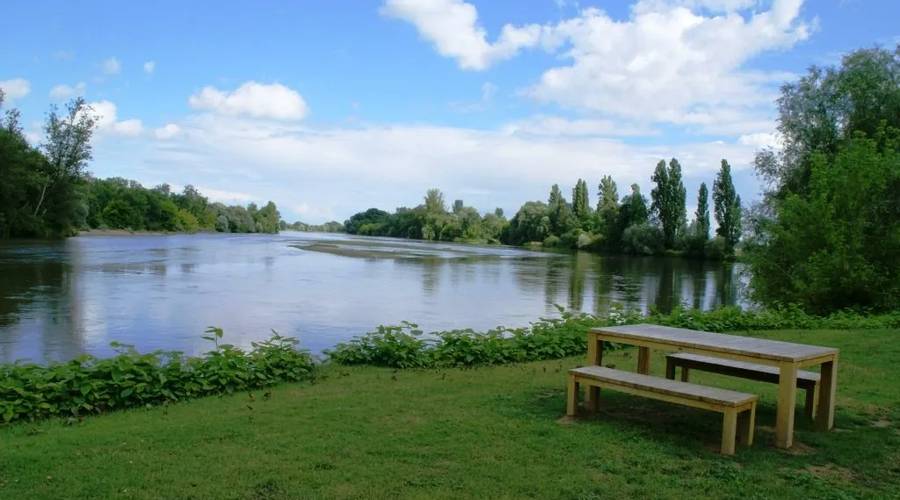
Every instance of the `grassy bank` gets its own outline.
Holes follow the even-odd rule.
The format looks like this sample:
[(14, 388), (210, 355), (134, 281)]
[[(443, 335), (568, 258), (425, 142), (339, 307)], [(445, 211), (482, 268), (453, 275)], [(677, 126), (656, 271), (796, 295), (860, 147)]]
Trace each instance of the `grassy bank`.
[[(563, 420), (565, 370), (582, 362), (582, 357), (474, 369), (394, 370), (386, 368), (329, 366), (316, 383), (286, 384), (274, 388), (159, 407), (118, 412), (66, 426), (59, 419), (0, 427), (0, 498), (40, 498), (119, 497), (123, 498), (468, 497), (596, 498), (601, 497), (825, 498), (892, 497), (900, 488), (900, 346), (896, 341), (900, 330), (837, 331), (832, 330), (755, 332), (767, 338), (835, 346), (842, 349), (835, 433), (814, 433), (800, 421), (795, 449), (785, 452), (771, 447), (775, 386), (697, 373), (696, 381), (761, 393), (758, 445), (727, 459), (716, 454), (720, 419), (713, 414), (606, 392), (600, 416), (571, 423)], [(631, 368), (635, 354), (630, 349), (611, 353), (608, 363)], [(661, 356), (656, 355), (652, 372), (662, 374)]]

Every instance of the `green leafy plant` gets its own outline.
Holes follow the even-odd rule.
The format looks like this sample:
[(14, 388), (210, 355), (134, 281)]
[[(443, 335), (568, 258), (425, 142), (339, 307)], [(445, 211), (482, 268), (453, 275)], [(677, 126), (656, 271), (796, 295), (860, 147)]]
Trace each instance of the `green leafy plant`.
[(308, 351), (298, 349), (296, 339), (281, 336), (274, 332), (268, 340), (252, 343), (252, 350), (246, 351), (231, 345), (218, 343), (225, 333), (220, 328), (210, 327), (203, 338), (214, 342), (215, 348), (201, 357), (187, 357), (176, 351), (156, 351), (144, 354), (137, 352), (133, 346), (113, 342), (116, 356), (105, 359), (84, 355), (65, 363), (45, 365), (17, 363), (0, 365), (0, 422), (7, 423), (20, 420), (34, 420), (53, 416), (78, 418), (86, 415), (126, 408), (169, 403), (208, 395), (228, 393), (272, 385), (281, 382), (313, 379), (315, 363)]

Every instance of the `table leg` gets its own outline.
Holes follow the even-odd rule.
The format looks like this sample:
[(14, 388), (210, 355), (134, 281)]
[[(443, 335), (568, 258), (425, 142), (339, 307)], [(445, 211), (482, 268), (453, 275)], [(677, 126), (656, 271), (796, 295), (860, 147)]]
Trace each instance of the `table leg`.
[(836, 388), (837, 370), (837, 354), (834, 359), (821, 365), (819, 394), (819, 398), (815, 416), (815, 426), (817, 430), (826, 431), (834, 428), (834, 419)]
[(650, 347), (639, 347), (638, 358), (638, 363), (637, 372), (643, 374), (649, 374), (650, 366)]
[[(599, 336), (592, 334), (588, 334), (588, 345), (587, 364), (590, 366), (602, 366), (603, 346), (603, 341)], [(585, 401), (585, 407), (590, 412), (596, 412), (598, 405), (600, 391), (599, 387), (589, 385), (585, 384), (586, 388)]]
[(775, 431), (776, 437), (776, 447), (783, 448), (791, 448), (793, 441), (793, 436), (794, 418), (796, 402), (796, 388), (798, 367), (797, 363), (788, 362), (780, 364), (780, 370)]

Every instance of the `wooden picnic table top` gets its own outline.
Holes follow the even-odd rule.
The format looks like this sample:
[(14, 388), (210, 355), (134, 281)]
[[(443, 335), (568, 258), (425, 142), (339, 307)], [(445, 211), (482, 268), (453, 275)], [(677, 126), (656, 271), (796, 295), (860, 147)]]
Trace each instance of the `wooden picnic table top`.
[(679, 347), (744, 356), (772, 361), (800, 362), (837, 354), (838, 350), (833, 348), (717, 333), (703, 332), (694, 330), (647, 324), (627, 325), (592, 328), (590, 332), (613, 341), (618, 339), (627, 344), (629, 340), (648, 341)]

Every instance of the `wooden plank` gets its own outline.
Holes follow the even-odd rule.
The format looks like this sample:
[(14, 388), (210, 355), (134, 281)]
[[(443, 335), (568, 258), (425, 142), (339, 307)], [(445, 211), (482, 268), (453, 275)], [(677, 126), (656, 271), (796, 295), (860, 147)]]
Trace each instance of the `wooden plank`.
[(832, 361), (823, 363), (821, 367), (821, 378), (816, 415), (816, 429), (823, 431), (831, 430), (834, 426), (834, 418), (837, 376), (838, 357), (835, 355)]
[(781, 365), (780, 372), (775, 430), (776, 432), (776, 446), (782, 448), (788, 448), (792, 447), (793, 437), (794, 417), (796, 400), (796, 376), (798, 369), (798, 363), (787, 362)]
[(677, 381), (603, 367), (593, 366), (588, 366), (569, 370), (580, 378), (610, 383), (656, 393), (678, 397), (687, 398), (712, 404), (732, 407), (739, 406), (756, 400), (757, 396), (740, 392)]
[[(675, 366), (689, 365), (693, 368), (701, 369), (710, 368), (712, 372), (716, 367), (732, 368), (735, 375), (750, 378), (755, 373), (760, 375), (758, 380), (777, 383), (779, 374), (779, 369), (775, 367), (761, 364), (738, 361), (730, 359), (687, 353), (675, 353), (667, 355), (667, 359), (676, 360)], [(813, 385), (820, 381), (820, 374), (812, 371), (798, 370), (798, 381), (808, 382)], [(723, 370), (723, 374), (731, 374)]]
[(838, 350), (831, 348), (732, 335), (721, 334), (646, 324), (594, 328), (590, 331), (612, 340), (628, 343), (635, 341), (644, 341), (657, 342), (670, 346), (696, 349), (700, 351), (730, 353), (745, 357), (780, 362), (787, 361), (798, 362), (835, 354)]
[[(603, 353), (603, 341), (596, 336), (588, 333), (588, 345), (587, 364), (592, 365), (601, 366)], [(588, 386), (586, 390), (585, 399), (585, 405), (588, 411), (593, 412), (597, 411), (597, 403), (600, 393), (600, 388), (595, 386)]]

